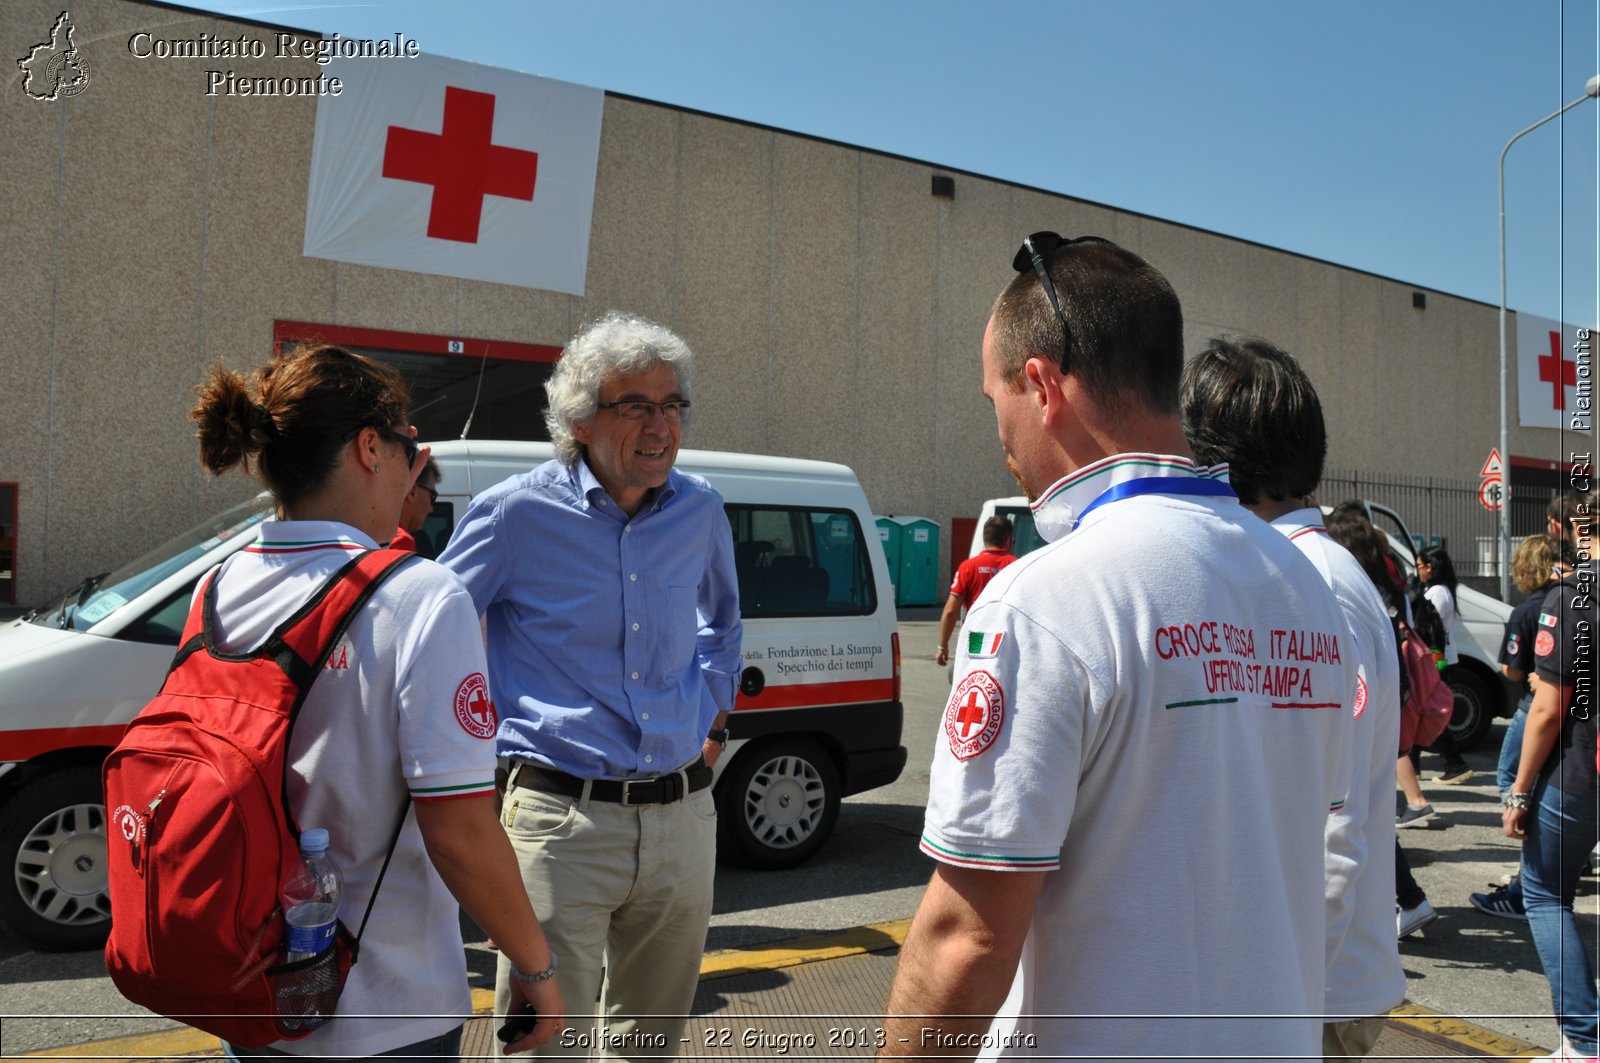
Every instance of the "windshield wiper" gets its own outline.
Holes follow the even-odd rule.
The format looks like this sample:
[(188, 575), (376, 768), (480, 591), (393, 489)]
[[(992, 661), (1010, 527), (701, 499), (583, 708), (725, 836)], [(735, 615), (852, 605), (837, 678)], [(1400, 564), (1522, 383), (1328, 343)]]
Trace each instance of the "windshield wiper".
[(69, 591), (63, 600), (76, 598), (74, 604), (70, 606), (64, 606), (58, 623), (59, 628), (64, 629), (68, 627), (75, 612), (82, 608), (88, 596), (110, 572), (106, 571), (98, 574), (86, 577), (73, 591)]

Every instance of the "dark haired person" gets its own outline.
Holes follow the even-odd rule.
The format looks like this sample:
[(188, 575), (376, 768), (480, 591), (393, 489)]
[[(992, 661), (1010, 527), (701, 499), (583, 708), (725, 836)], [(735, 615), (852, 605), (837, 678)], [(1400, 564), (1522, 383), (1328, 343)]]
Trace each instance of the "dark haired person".
[(1324, 1000), (1323, 1054), (1326, 1059), (1361, 1057), (1372, 1051), (1389, 1011), (1404, 1000), (1405, 979), (1393, 926), (1395, 821), (1390, 808), (1394, 757), (1400, 731), (1399, 666), (1390, 616), (1376, 586), (1355, 556), (1331, 538), (1312, 495), (1320, 481), (1326, 452), (1326, 430), (1319, 397), (1302, 367), (1290, 355), (1265, 341), (1213, 339), (1183, 370), (1181, 400), (1183, 428), (1199, 463), (1228, 467), (1229, 480), (1243, 505), (1283, 534), (1310, 559), (1339, 602), (1358, 662), (1358, 681), (1343, 709), (1351, 718), (1345, 788), (1348, 797), (1330, 808), (1326, 823), (1327, 983)]
[[(286, 788), (297, 822), (327, 827), (334, 858), (345, 874), (343, 917), (364, 911), (386, 850), (395, 811), (409, 803), (412, 818), (399, 838), (334, 1019), (304, 1039), (251, 1050), (225, 1045), (228, 1056), (404, 1056), (455, 1060), (471, 1003), (458, 920), (458, 902), (531, 979), (519, 984), (510, 1006), (533, 1002), (541, 1017), (533, 1032), (510, 1047), (520, 1050), (548, 1041), (561, 1026), (564, 1007), (553, 972), (556, 962), (520, 885), (517, 863), (495, 816), (494, 710), (485, 690), (482, 640), (470, 599), (451, 572), (419, 557), (404, 564), (367, 600), (306, 697), (290, 743)], [(229, 654), (252, 651), (355, 554), (373, 549), (392, 533), (421, 459), (408, 422), (406, 385), (392, 368), (336, 347), (317, 346), (284, 353), (249, 378), (219, 367), (201, 389), (191, 416), (198, 426), (201, 463), (214, 473), (252, 466), (276, 497), (280, 519), (261, 524), (259, 541), (234, 554), (214, 572), (217, 645)], [(465, 691), (479, 694), (475, 716), (461, 710)]]
[(403, 501), (399, 523), (395, 533), (389, 544), (390, 548), (417, 551), (415, 533), (421, 530), (432, 510), (438, 496), (437, 485), (442, 479), (442, 472), (436, 460), (430, 456), (415, 482)]
[[(1286, 539), (1240, 507), (1222, 472), (1196, 464), (1184, 437), (1177, 404), (1183, 358), (1181, 306), (1167, 279), (1140, 258), (1108, 241), (1033, 234), (1011, 262), (1018, 273), (997, 299), (982, 342), (983, 391), (993, 404), (1000, 442), (1048, 544), (1002, 569), (964, 620), (952, 692), (933, 756), (922, 848), (937, 864), (902, 950), (888, 1003), (883, 1055), (971, 1054), (979, 1044), (1071, 1057), (1308, 1056), (1319, 1051), (1325, 973), (1323, 832), (1351, 722), (1342, 711), (1358, 678), (1342, 613), (1312, 564)], [(1249, 918), (1194, 917), (1248, 897)], [(1165, 872), (1149, 873), (1156, 852)]]
[[(1456, 632), (1458, 624), (1457, 593), (1458, 582), (1451, 557), (1443, 545), (1433, 545), (1422, 550), (1416, 561), (1417, 578), (1424, 591), (1424, 597), (1438, 614), (1444, 630), (1444, 645), (1432, 647), (1443, 654), (1441, 670), (1447, 682), (1451, 670), (1459, 667), (1459, 657), (1456, 645)], [(1432, 780), (1442, 785), (1453, 785), (1467, 782), (1473, 774), (1447, 729), (1426, 749), (1445, 758), (1445, 766)], [(1410, 759), (1414, 767), (1420, 766), (1420, 749), (1413, 748)]]
[(1014, 542), (1014, 530), (1011, 520), (1002, 514), (987, 519), (982, 532), (984, 548), (980, 553), (966, 559), (957, 568), (940, 621), (939, 641), (935, 658), (936, 664), (945, 665), (949, 661), (948, 646), (961, 614), (973, 605), (996, 574), (1017, 559), (1011, 552)]
[(1519, 767), (1503, 815), (1504, 832), (1522, 842), (1522, 898), (1531, 934), (1548, 981), (1563, 1041), (1550, 1060), (1593, 1060), (1600, 1042), (1600, 1007), (1589, 937), (1579, 927), (1572, 910), (1578, 881), (1600, 836), (1596, 771), (1595, 641), (1597, 624), (1594, 547), (1595, 495), (1588, 492), (1572, 497), (1563, 536), (1574, 549), (1576, 565), (1572, 575), (1551, 587), (1541, 609), (1533, 647), (1537, 685), (1524, 729)]

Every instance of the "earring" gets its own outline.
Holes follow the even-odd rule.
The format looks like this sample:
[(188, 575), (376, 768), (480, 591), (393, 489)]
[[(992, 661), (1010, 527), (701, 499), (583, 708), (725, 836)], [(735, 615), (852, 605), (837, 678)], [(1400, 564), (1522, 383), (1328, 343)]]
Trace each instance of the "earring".
[(381, 466), (375, 462), (373, 471), (377, 475), (381, 470)]

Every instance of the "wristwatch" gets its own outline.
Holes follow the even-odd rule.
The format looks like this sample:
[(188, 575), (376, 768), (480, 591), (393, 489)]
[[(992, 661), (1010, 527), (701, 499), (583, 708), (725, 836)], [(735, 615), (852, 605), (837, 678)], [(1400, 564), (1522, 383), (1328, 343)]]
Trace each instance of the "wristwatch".
[(730, 731), (727, 727), (710, 729), (707, 736), (709, 740), (717, 742), (719, 746), (725, 749), (730, 737)]
[(1520, 810), (1526, 810), (1529, 808), (1530, 794), (1513, 792), (1506, 795), (1504, 805), (1508, 808), (1514, 808)]

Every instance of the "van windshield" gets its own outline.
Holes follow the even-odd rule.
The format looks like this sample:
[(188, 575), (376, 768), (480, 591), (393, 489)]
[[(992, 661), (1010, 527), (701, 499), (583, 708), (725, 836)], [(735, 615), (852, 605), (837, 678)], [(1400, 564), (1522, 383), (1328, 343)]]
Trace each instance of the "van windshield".
[(64, 596), (30, 618), (33, 623), (70, 630), (87, 631), (160, 582), (206, 554), (222, 542), (248, 532), (274, 512), (270, 496), (262, 495), (213, 516), (113, 572), (87, 577)]

